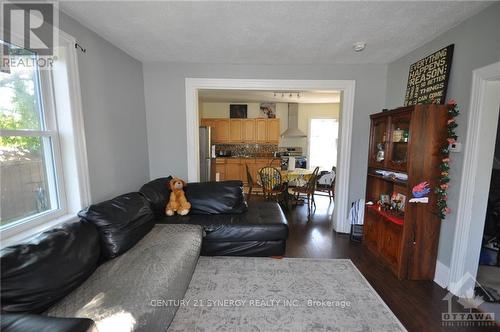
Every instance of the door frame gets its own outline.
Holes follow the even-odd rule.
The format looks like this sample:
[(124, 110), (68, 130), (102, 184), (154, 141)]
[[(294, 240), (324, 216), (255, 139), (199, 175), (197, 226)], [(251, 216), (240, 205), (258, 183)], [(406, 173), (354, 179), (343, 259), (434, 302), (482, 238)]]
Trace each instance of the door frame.
[(185, 78), (186, 99), (187, 151), (188, 181), (199, 181), (199, 133), (197, 129), (199, 125), (198, 104), (198, 89), (251, 90), (289, 91), (306, 90), (334, 90), (341, 91), (342, 97), (341, 104), (342, 108), (339, 121), (340, 128), (338, 172), (335, 192), (336, 202), (333, 218), (335, 231), (345, 233), (350, 232), (350, 225), (348, 221), (349, 199), (349, 185), (353, 118), (354, 106), (355, 80), (285, 80), (263, 79), (229, 79), (207, 78)]
[[(482, 177), (488, 167), (491, 175), (492, 165), (486, 165), (480, 154), (480, 146), (487, 144), (489, 149), (494, 148), (495, 140), (487, 139), (483, 130), (491, 120), (499, 115), (484, 111), (486, 100), (485, 92), (488, 82), (500, 80), (500, 61), (473, 71), (472, 80), (471, 97), (467, 121), (467, 141), (465, 145), (460, 191), (457, 212), (457, 216), (448, 282), (448, 289), (454, 294), (460, 296), (469, 293), (473, 285), (464, 285), (464, 279), (472, 282), (476, 278), (482, 238), (471, 230), (481, 227), (481, 234), (484, 227), (485, 203), (480, 201), (477, 194), (479, 192), (483, 194), (488, 192), (489, 188), (482, 186), (475, 180)], [(475, 207), (479, 209), (484, 209), (482, 217), (474, 216), (472, 212)]]

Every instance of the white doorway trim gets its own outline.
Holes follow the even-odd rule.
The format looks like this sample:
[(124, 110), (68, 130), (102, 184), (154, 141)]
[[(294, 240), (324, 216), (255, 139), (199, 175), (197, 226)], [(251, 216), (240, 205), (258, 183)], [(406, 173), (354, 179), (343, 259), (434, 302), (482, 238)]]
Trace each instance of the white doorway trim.
[[(465, 147), (460, 190), (457, 212), (457, 220), (452, 251), (448, 289), (456, 295), (461, 295), (464, 290), (468, 292), (473, 285), (463, 285), (464, 277), (469, 276), (476, 277), (482, 240), (481, 238), (484, 227), (486, 204), (477, 193), (487, 194), (489, 187), (489, 181), (486, 187), (477, 179), (483, 179), (487, 167), (489, 167), (489, 174), (491, 174), (492, 164), (482, 158), (481, 149), (494, 150), (495, 138), (485, 136), (485, 128), (489, 128), (486, 132), (491, 131), (490, 125), (496, 127), (497, 121), (492, 120), (498, 118), (498, 112), (489, 112), (485, 109), (487, 101), (486, 94), (488, 83), (500, 79), (500, 61), (488, 66), (477, 69), (473, 71), (471, 98), (468, 116), (467, 141)], [(473, 211), (482, 210), (482, 217), (478, 211), (474, 216)], [(476, 231), (480, 228), (481, 237)]]
[(350, 225), (347, 219), (350, 206), (348, 199), (349, 195), (349, 186), (351, 151), (352, 129), (354, 106), (355, 80), (282, 80), (260, 79), (221, 79), (199, 78), (185, 78), (186, 96), (187, 148), (188, 181), (199, 181), (199, 139), (198, 90), (202, 89), (265, 90), (291, 91), (302, 90), (334, 90), (341, 91), (343, 96), (340, 118), (340, 131), (338, 171), (335, 194), (336, 199), (334, 213), (334, 228), (337, 232), (346, 233), (350, 232)]

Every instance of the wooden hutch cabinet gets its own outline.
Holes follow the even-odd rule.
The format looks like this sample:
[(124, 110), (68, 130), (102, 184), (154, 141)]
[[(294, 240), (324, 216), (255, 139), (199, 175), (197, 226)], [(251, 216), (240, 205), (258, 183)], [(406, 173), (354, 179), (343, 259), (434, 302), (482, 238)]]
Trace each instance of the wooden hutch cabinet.
[[(399, 279), (432, 280), (434, 276), (441, 221), (437, 215), (436, 197), (434, 190), (438, 183), (441, 171), (439, 166), (442, 160), (440, 150), (446, 142), (447, 136), (448, 105), (431, 105), (404, 107), (371, 115), (371, 126), (366, 195), (366, 202), (373, 202), (373, 205), (366, 205), (364, 223), (364, 246), (371, 251), (396, 274)], [(379, 203), (382, 194), (391, 197), (395, 192), (406, 196), (404, 206), (398, 211), (384, 209)], [(428, 203), (408, 203), (412, 196), (412, 187), (427, 181), (431, 190)], [(402, 173), (402, 176), (395, 177), (393, 173)]]

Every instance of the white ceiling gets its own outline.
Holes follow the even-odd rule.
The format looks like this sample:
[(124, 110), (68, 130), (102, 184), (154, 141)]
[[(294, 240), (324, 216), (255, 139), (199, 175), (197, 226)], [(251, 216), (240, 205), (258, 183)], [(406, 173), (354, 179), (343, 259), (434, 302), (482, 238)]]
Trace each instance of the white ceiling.
[[(164, 1), (62, 1), (59, 6), (67, 13), (131, 55), (144, 62), (160, 61), (198, 63), (255, 64), (285, 64), (388, 63), (404, 55), (491, 4), (483, 1), (433, 1), (429, 2), (407, 1), (390, 2), (368, 1), (361, 2), (331, 1), (316, 2), (308, 1), (233, 2), (225, 1), (180, 2)], [(352, 46), (355, 41), (367, 41), (367, 47), (363, 53), (353, 53)]]
[(297, 91), (292, 92), (290, 91), (281, 93), (281, 91), (277, 91), (275, 96), (273, 91), (267, 91), (233, 90), (200, 90), (198, 94), (200, 100), (204, 102), (219, 102), (240, 103), (251, 102), (302, 103), (340, 103), (340, 92), (336, 91), (299, 91), (299, 98), (297, 98)]

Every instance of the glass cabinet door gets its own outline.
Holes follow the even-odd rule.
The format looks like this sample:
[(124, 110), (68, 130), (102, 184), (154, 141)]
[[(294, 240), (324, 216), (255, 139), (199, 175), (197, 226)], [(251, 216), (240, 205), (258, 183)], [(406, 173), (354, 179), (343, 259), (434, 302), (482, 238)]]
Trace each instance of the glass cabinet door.
[(410, 125), (411, 113), (406, 113), (404, 114), (398, 115), (391, 117), (390, 126), (389, 138), (390, 144), (390, 154), (388, 160), (388, 165), (390, 168), (402, 171), (407, 171), (407, 164), (408, 148), (410, 137)]
[(388, 131), (387, 133), (388, 125), (388, 117), (383, 117), (381, 118), (377, 118), (372, 120), (371, 140), (370, 153), (369, 165), (372, 167), (385, 167), (386, 163), (387, 155)]

